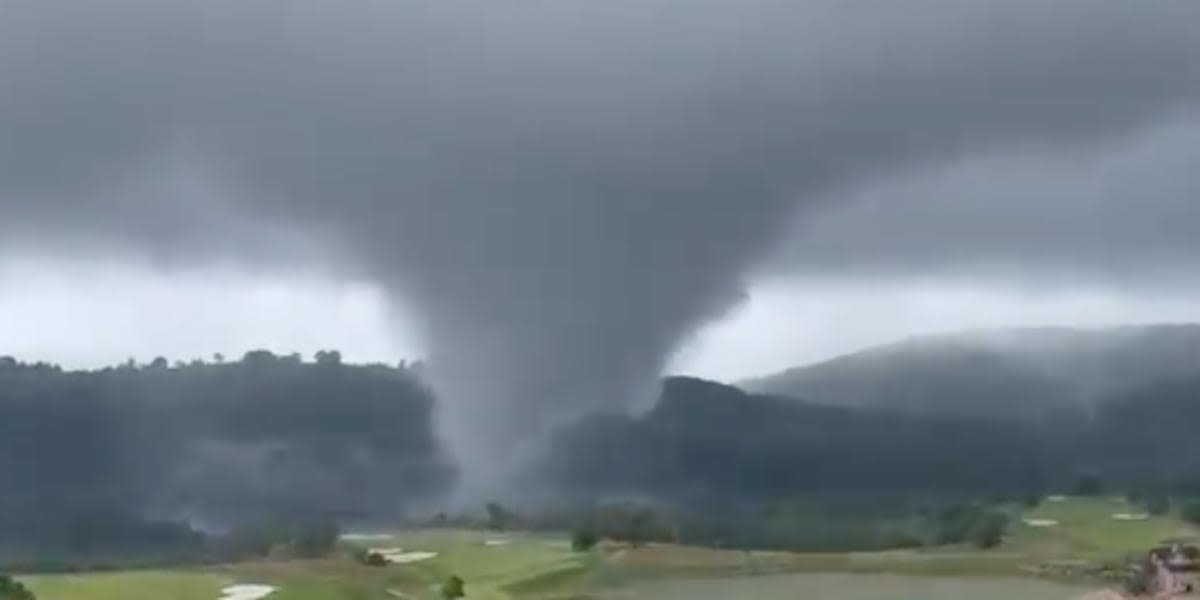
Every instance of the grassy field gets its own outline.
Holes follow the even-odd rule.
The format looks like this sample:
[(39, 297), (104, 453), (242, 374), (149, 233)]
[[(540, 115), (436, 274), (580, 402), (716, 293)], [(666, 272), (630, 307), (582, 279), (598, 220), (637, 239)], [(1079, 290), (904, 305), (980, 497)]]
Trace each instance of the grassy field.
[[(235, 584), (265, 584), (279, 587), (267, 600), (436, 600), (438, 584), (452, 574), (463, 577), (471, 600), (560, 599), (586, 593), (585, 597), (606, 599), (673, 598), (795, 598), (841, 600), (945, 600), (965, 598), (988, 600), (1070, 600), (1079, 590), (1047, 582), (1011, 578), (1033, 563), (1056, 560), (1108, 560), (1130, 552), (1141, 552), (1167, 538), (1191, 535), (1193, 530), (1171, 515), (1132, 522), (1113, 519), (1113, 514), (1140, 512), (1123, 500), (1107, 498), (1070, 498), (1057, 502), (1047, 502), (1018, 516), (1001, 546), (987, 551), (964, 547), (849, 554), (795, 554), (779, 552), (747, 552), (660, 545), (632, 548), (615, 545), (590, 553), (572, 553), (565, 536), (437, 530), (397, 532), (392, 538), (346, 543), (363, 547), (398, 547), (408, 551), (437, 553), (429, 560), (381, 568), (362, 567), (343, 557), (316, 561), (268, 562), (189, 571), (43, 576), (24, 578), (41, 600), (218, 600), (221, 588)], [(1055, 527), (1033, 527), (1020, 522), (1024, 519), (1054, 520)]]
[(157, 600), (169, 598), (173, 600), (215, 600), (221, 595), (220, 590), (227, 584), (221, 575), (206, 573), (154, 572), (132, 572), (127, 573), (41, 576), (21, 579), (34, 591), (39, 600)]
[(1113, 515), (1123, 513), (1130, 514), (1143, 513), (1144, 509), (1131, 504), (1123, 498), (1081, 498), (1073, 497), (1056, 501), (1048, 500), (1023, 515), (1022, 519), (1049, 520), (1059, 524), (1052, 527), (1035, 527), (1019, 522), (1014, 524), (1002, 549), (1036, 557), (1085, 558), (1136, 551), (1145, 551), (1167, 539), (1195, 535), (1195, 528), (1186, 524), (1173, 515), (1158, 516), (1143, 520), (1116, 520)]
[[(457, 575), (466, 581), (469, 598), (485, 600), (503, 600), (518, 595), (530, 595), (567, 587), (588, 572), (598, 559), (591, 555), (572, 552), (564, 536), (547, 536), (509, 533), (503, 534), (460, 531), (417, 531), (398, 534), (390, 541), (374, 540), (364, 546), (379, 547), (395, 546), (406, 550), (438, 553), (435, 558), (392, 568), (408, 573), (409, 581), (393, 582), (393, 589), (413, 598), (437, 597), (431, 589), (451, 575)], [(487, 545), (490, 540), (504, 545)]]

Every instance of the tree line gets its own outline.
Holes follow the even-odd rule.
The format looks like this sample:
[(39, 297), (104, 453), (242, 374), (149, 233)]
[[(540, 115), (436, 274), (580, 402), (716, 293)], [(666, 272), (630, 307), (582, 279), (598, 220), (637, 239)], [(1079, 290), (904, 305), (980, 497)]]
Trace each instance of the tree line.
[(48, 556), (85, 558), (120, 552), (154, 556), (195, 550), (196, 530), (221, 531), (275, 519), (294, 521), (395, 519), (411, 506), (443, 495), (454, 482), (454, 468), (432, 429), (433, 395), (421, 380), (418, 365), (347, 365), (336, 352), (321, 352), (313, 363), (260, 351), (231, 362), (200, 362), (171, 366), (164, 360), (92, 371), (65, 371), (53, 366), (0, 358), (0, 560), (10, 562)]
[[(209, 534), (274, 521), (311, 523), (396, 522), (410, 512), (438, 506), (455, 484), (455, 468), (433, 430), (434, 393), (422, 382), (420, 365), (347, 365), (331, 350), (309, 362), (260, 351), (236, 359), (171, 365), (165, 360), (80, 372), (0, 358), (0, 562), (52, 556), (82, 559), (119, 549), (129, 554), (163, 556), (211, 548)], [(658, 514), (671, 514), (672, 534), (688, 542), (797, 549), (874, 548), (979, 538), (1001, 526), (995, 508), (1053, 492), (1066, 492), (1085, 479), (1110, 490), (1136, 490), (1147, 497), (1200, 497), (1200, 457), (1189, 423), (1200, 416), (1200, 377), (1161, 382), (1125, 391), (1084, 418), (1043, 422), (821, 406), (689, 378), (666, 379), (658, 403), (643, 415), (591, 415), (552, 433), (542, 460), (529, 467), (528, 487), (577, 516), (557, 520), (558, 526), (575, 529), (594, 506), (630, 498), (648, 500)], [(608, 535), (621, 528), (642, 530), (618, 519), (619, 527), (587, 519), (587, 528)], [(490, 510), (493, 523), (510, 522), (517, 511), (505, 512), (497, 505)]]

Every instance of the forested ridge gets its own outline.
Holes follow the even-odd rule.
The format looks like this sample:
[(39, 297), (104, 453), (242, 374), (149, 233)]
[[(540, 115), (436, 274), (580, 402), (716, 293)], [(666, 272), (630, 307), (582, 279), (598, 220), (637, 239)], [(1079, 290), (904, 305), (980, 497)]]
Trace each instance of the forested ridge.
[[(438, 511), (455, 485), (456, 469), (434, 428), (435, 395), (422, 381), (420, 365), (349, 365), (331, 350), (309, 360), (257, 351), (235, 360), (170, 365), (164, 360), (89, 371), (67, 371), (51, 365), (0, 360), (0, 558), (67, 551), (105, 553), (115, 548), (149, 554), (196, 545), (199, 534), (272, 521), (319, 523), (389, 522)], [(658, 403), (647, 413), (590, 415), (549, 435), (547, 453), (527, 469), (528, 489), (541, 491), (538, 498), (578, 507), (629, 497), (686, 510), (691, 531), (725, 539), (742, 535), (751, 543), (795, 543), (799, 534), (782, 540), (780, 514), (840, 510), (847, 528), (884, 515), (899, 519), (964, 509), (979, 499), (1018, 499), (1071, 489), (1084, 476), (1118, 492), (1189, 494), (1200, 492), (1200, 466), (1190, 428), (1200, 417), (1200, 374), (1168, 377), (1120, 391), (1096, 402), (1088, 414), (1017, 419), (829, 405), (804, 399), (747, 393), (735, 387), (691, 378), (666, 378)], [(823, 547), (836, 547), (857, 533), (830, 529), (813, 534)], [(867, 545), (893, 543), (873, 530)], [(862, 497), (880, 501), (851, 510)]]
[[(410, 504), (439, 496), (453, 483), (454, 469), (432, 431), (433, 396), (412, 366), (344, 365), (336, 352), (321, 353), (315, 363), (253, 351), (240, 360), (169, 366), (164, 360), (92, 371), (69, 372), (47, 364), (22, 364), (13, 359), (0, 359), (0, 472), (4, 480), (0, 497), (0, 550), (19, 551), (29, 540), (44, 548), (88, 549), (79, 538), (114, 541), (120, 535), (94, 531), (99, 527), (133, 532), (135, 521), (186, 522), (196, 527), (219, 530), (270, 519), (334, 519), (399, 518)], [(153, 545), (160, 536), (149, 524), (147, 530), (116, 541), (123, 547)]]

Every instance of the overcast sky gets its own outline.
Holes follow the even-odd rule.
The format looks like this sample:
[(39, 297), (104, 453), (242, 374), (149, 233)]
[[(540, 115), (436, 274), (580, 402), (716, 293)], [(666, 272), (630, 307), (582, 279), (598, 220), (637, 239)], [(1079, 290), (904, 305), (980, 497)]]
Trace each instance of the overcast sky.
[(66, 0), (58, 2), (0, 1), (0, 242), (5, 275), (0, 283), (0, 347), (76, 365), (118, 361), (128, 356), (236, 354), (253, 345), (306, 352), (333, 345), (362, 360), (428, 355), (444, 427), (483, 466), (518, 440), (583, 411), (629, 406), (667, 369), (730, 377), (791, 365), (912, 332), (1051, 321), (1089, 324), (1189, 319), (1200, 249), (1200, 3), (1193, 0), (806, 0), (527, 0), (499, 3), (369, 0), (254, 1)]
[[(369, 284), (340, 282), (321, 277), (283, 278), (247, 274), (226, 268), (170, 273), (118, 264), (102, 265), (52, 261), (9, 261), (0, 265), (0, 331), (6, 332), (5, 352), (30, 360), (43, 360), (80, 368), (103, 367), (131, 358), (145, 363), (160, 355), (173, 360), (211, 359), (216, 352), (234, 358), (250, 349), (267, 348), (280, 353), (301, 352), (308, 360), (319, 349), (338, 348), (349, 361), (393, 363), (423, 357), (425, 350), (416, 321), (391, 308), (379, 289)], [(906, 281), (793, 279), (763, 281), (751, 287), (745, 302), (686, 341), (668, 367), (669, 372), (730, 380), (777, 371), (908, 336), (973, 328), (1055, 325), (1090, 327), (1135, 323), (1200, 322), (1200, 296), (1190, 293), (1137, 292), (1114, 289), (974, 285), (937, 279)]]

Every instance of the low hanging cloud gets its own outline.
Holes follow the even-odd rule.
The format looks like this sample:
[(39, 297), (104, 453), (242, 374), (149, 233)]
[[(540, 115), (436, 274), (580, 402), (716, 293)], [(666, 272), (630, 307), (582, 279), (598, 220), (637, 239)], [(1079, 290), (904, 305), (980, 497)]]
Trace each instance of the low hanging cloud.
[[(897, 170), (1014, 148), (1086, 146), (1120, 139), (1195, 106), (1200, 90), (1200, 3), (1182, 1), (1072, 0), (779, 1), (673, 0), (481, 3), (367, 0), (289, 4), (224, 0), (175, 3), (117, 0), (110, 2), (3, 2), (0, 7), (0, 196), (5, 216), (0, 232), (12, 246), (117, 244), (188, 261), (231, 255), (264, 262), (304, 262), (292, 242), (375, 279), (422, 315), (443, 406), (442, 424), (473, 479), (488, 480), (527, 437), (584, 410), (623, 408), (652, 380), (681, 338), (737, 301), (743, 276), (780, 241), (794, 212), (836, 190), (877, 180)], [(156, 188), (165, 163), (190, 175)]]

